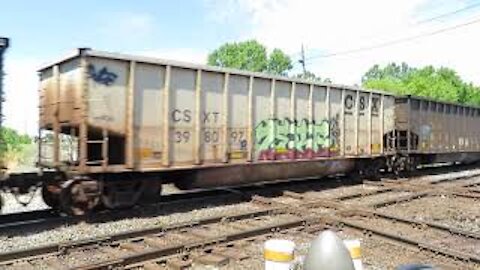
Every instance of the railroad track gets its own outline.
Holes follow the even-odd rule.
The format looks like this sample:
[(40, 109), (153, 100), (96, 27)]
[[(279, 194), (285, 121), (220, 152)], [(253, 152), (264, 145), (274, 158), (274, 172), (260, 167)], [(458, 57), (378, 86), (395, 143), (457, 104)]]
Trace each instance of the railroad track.
[(199, 206), (197, 202), (201, 205), (208, 203), (218, 202), (223, 203), (247, 201), (252, 194), (260, 194), (277, 190), (281, 190), (288, 189), (295, 186), (300, 186), (307, 188), (312, 185), (328, 188), (335, 188), (342, 184), (332, 179), (320, 182), (316, 179), (308, 179), (297, 182), (279, 182), (275, 183), (271, 182), (233, 188), (222, 188), (203, 190), (186, 191), (164, 195), (158, 198), (158, 200), (129, 209), (107, 210), (101, 210), (89, 216), (67, 216), (51, 209), (38, 210), (26, 212), (22, 212), (0, 215), (0, 235), (9, 235), (19, 232), (52, 228), (65, 225), (70, 225), (82, 222), (94, 223), (112, 221), (133, 217), (137, 217), (148, 216), (156, 212), (160, 209), (177, 209), (178, 206), (191, 205)]
[[(441, 224), (410, 219), (381, 212), (379, 209), (386, 206), (428, 196), (476, 194), (476, 188), (480, 183), (477, 174), (458, 176), (447, 176), (425, 181), (417, 185), (411, 180), (367, 182), (365, 186), (371, 186), (370, 190), (363, 190), (331, 198), (307, 195), (303, 193), (292, 191), (285, 191), (281, 196), (271, 197), (256, 195), (252, 197), (252, 209), (226, 216), (216, 216), (168, 226), (156, 226), (140, 230), (124, 232), (77, 242), (60, 243), (19, 251), (0, 254), (0, 266), (35, 268), (42, 265), (54, 269), (62, 269), (66, 267), (73, 269), (105, 269), (118, 267), (133, 268), (161, 269), (164, 265), (191, 265), (193, 261), (238, 260), (245, 256), (240, 250), (242, 245), (260, 237), (281, 231), (301, 232), (311, 234), (326, 228), (347, 229), (356, 231), (368, 236), (376, 237), (434, 254), (444, 256), (454, 261), (459, 261), (468, 266), (480, 266), (480, 254), (474, 249), (460, 249), (458, 245), (448, 248), (443, 245), (426, 240), (424, 236), (439, 236), (450, 240), (449, 244), (462, 242), (474, 247), (480, 238), (479, 234), (464, 231)], [(410, 192), (402, 198), (385, 198), (396, 194), (396, 192)], [(385, 197), (363, 203), (355, 201), (384, 195)], [(398, 227), (397, 230), (386, 230), (390, 228)]]
[(63, 225), (70, 225), (82, 222), (94, 223), (118, 220), (130, 217), (139, 217), (143, 215), (147, 215), (152, 212), (160, 208), (173, 207), (177, 205), (181, 205), (187, 202), (190, 203), (197, 201), (210, 200), (219, 200), (230, 201), (239, 200), (239, 194), (230, 189), (218, 189), (214, 190), (204, 190), (171, 194), (163, 196), (156, 201), (129, 209), (109, 210), (101, 210), (90, 216), (67, 216), (51, 209), (38, 210), (27, 212), (23, 212), (1, 215), (0, 222), (0, 235), (10, 234), (15, 232), (24, 232), (33, 229), (37, 230), (57, 227)]
[[(295, 182), (265, 183), (258, 185), (239, 187), (230, 189), (226, 188), (209, 190), (198, 190), (166, 195), (163, 196), (156, 201), (130, 209), (116, 210), (105, 210), (95, 213), (95, 215), (87, 216), (74, 217), (62, 215), (58, 212), (51, 209), (47, 209), (23, 212), (0, 215), (0, 235), (5, 235), (14, 232), (22, 232), (34, 230), (38, 231), (65, 225), (70, 225), (85, 221), (90, 223), (103, 222), (123, 219), (130, 217), (139, 217), (146, 212), (151, 212), (163, 207), (179, 205), (186, 203), (190, 204), (196, 201), (220, 200), (229, 201), (235, 201), (248, 200), (250, 194), (258, 194), (274, 188), (280, 190), (294, 187), (302, 189), (311, 187), (313, 183), (314, 186), (321, 188), (325, 187), (330, 188), (339, 186), (334, 180), (323, 180), (321, 184), (315, 179), (303, 180), (305, 181)], [(432, 173), (441, 173), (445, 171), (444, 167), (438, 168), (428, 168), (420, 172), (420, 176), (403, 179), (399, 179), (385, 178), (381, 181), (364, 181), (364, 183), (371, 185), (383, 185), (387, 182), (394, 184), (406, 183), (418, 180)], [(441, 176), (437, 179), (429, 180), (428, 183), (435, 184), (473, 178), (480, 175), (480, 173), (462, 174), (451, 176)], [(380, 191), (374, 191), (375, 194), (390, 191), (390, 188), (385, 188)], [(356, 197), (369, 195), (368, 193), (352, 195)], [(459, 166), (456, 169), (460, 170), (468, 166)], [(347, 195), (346, 200), (351, 195)]]

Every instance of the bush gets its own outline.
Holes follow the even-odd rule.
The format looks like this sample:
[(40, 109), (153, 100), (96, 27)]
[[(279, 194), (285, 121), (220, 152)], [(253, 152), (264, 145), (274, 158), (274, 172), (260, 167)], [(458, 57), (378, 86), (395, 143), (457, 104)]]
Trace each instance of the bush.
[(0, 129), (0, 167), (9, 168), (15, 167), (19, 163), (26, 159), (26, 152), (32, 144), (31, 138), (27, 135), (22, 135), (13, 129), (4, 127)]

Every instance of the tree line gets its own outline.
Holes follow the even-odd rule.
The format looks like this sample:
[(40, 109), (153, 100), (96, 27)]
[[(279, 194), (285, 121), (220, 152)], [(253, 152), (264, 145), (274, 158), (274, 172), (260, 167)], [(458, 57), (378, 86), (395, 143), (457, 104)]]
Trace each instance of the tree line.
[(455, 70), (445, 67), (436, 68), (431, 65), (419, 68), (411, 67), (405, 63), (398, 64), (396, 63), (390, 63), (382, 67), (375, 65), (369, 69), (362, 78), (362, 84), (365, 88), (382, 90), (394, 93), (400, 95), (412, 95), (430, 98), (436, 100), (472, 105), (480, 105), (480, 87), (474, 85), (473, 83), (464, 81)]
[(0, 172), (3, 168), (7, 168), (9, 163), (16, 163), (23, 160), (26, 147), (32, 144), (32, 139), (28, 135), (20, 134), (15, 130), (10, 128), (5, 127), (1, 127), (0, 130)]
[(318, 82), (331, 82), (329, 78), (323, 79), (310, 71), (294, 74), (288, 74), (293, 68), (293, 63), (292, 58), (278, 48), (274, 48), (270, 53), (267, 53), (267, 47), (255, 40), (246, 40), (248, 41), (239, 42), (225, 43), (213, 51), (208, 56), (207, 61), (208, 65), (221, 67), (225, 67), (251, 71), (256, 72), (261, 72), (274, 75), (287, 76)]
[[(405, 63), (390, 63), (384, 66), (374, 65), (361, 78), (362, 86), (367, 89), (381, 90), (400, 95), (412, 95), (431, 98), (435, 100), (480, 106), (480, 88), (472, 83), (464, 81), (455, 70), (445, 67), (438, 68), (431, 66), (419, 67), (412, 67)], [(209, 53), (207, 61), (208, 65), (246, 70), (256, 72), (262, 72), (270, 74), (304, 79), (310, 81), (331, 83), (331, 79), (325, 79), (310, 71), (299, 73), (292, 73), (293, 63), (291, 57), (276, 47), (269, 53), (264, 45), (255, 40), (248, 40), (241, 42), (226, 43)], [(0, 167), (3, 160), (10, 159), (20, 156), (25, 147), (31, 144), (32, 140), (29, 136), (20, 134), (13, 129), (2, 127), (0, 131)]]
[[(390, 63), (384, 66), (374, 65), (361, 78), (363, 88), (381, 90), (400, 95), (411, 95), (430, 98), (435, 100), (452, 102), (473, 105), (480, 105), (480, 88), (472, 83), (464, 81), (455, 70), (445, 67), (438, 68), (431, 66), (419, 67), (412, 67), (405, 63)], [(226, 67), (265, 73), (305, 79), (310, 81), (332, 83), (329, 78), (324, 79), (310, 71), (294, 74), (289, 74), (293, 67), (292, 59), (280, 49), (274, 48), (269, 55), (265, 46), (255, 40), (250, 40), (242, 42), (225, 43), (208, 55), (208, 64), (213, 66)]]

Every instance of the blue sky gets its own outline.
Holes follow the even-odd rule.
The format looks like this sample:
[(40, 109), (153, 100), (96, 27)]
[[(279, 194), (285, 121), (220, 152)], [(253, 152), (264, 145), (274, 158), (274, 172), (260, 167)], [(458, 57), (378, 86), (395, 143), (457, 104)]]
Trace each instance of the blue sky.
[(194, 47), (199, 48), (211, 48), (216, 46), (224, 40), (233, 40), (237, 35), (237, 29), (231, 27), (226, 24), (219, 24), (206, 15), (209, 5), (202, 1), (95, 1), (91, 0), (77, 1), (20, 1), (3, 2), (0, 19), (0, 33), (11, 38), (13, 47), (11, 51), (11, 56), (19, 54), (23, 56), (54, 56), (77, 47), (88, 46), (98, 49), (120, 51), (141, 51), (156, 50), (160, 48)]
[(480, 4), (470, 9), (424, 23), (418, 22), (480, 3), (480, 0), (410, 0), (406, 1), (368, 0), (359, 1), (351, 0), (201, 0), (168, 1), (140, 0), (135, 1), (117, 0), (95, 1), (91, 0), (75, 1), (45, 0), (41, 1), (13, 0), (2, 0), (0, 7), (0, 36), (10, 37), (12, 46), (6, 54), (6, 125), (31, 134), (36, 134), (38, 114), (37, 76), (35, 71), (42, 63), (52, 61), (78, 47), (88, 47), (101, 50), (138, 54), (200, 63), (204, 63), (209, 52), (225, 42), (256, 38), (270, 49), (279, 48), (291, 55), (296, 64), (293, 72), (298, 72), (300, 68), (297, 62), (301, 45), (305, 43), (307, 55), (307, 69), (322, 77), (327, 77), (340, 84), (357, 84), (371, 65), (404, 61), (413, 66), (435, 65), (454, 68), (465, 80), (480, 84), (480, 65), (476, 59), (480, 45), (480, 23), (424, 38), (373, 50), (326, 58), (316, 56), (367, 47), (411, 36), (421, 35), (471, 21), (480, 18)]

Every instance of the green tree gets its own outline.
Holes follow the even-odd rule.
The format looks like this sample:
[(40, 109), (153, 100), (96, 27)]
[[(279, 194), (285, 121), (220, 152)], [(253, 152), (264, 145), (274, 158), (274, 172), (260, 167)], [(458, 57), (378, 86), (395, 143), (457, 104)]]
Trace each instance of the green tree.
[(480, 105), (480, 89), (472, 84), (464, 82), (456, 72), (452, 69), (443, 67), (437, 68), (431, 66), (427, 66), (420, 68), (412, 68), (403, 62), (400, 66), (392, 62), (383, 68), (377, 65), (368, 70), (362, 78), (364, 88), (383, 90), (406, 96), (407, 94), (431, 98), (437, 100), (461, 103), (463, 104)]
[(1, 127), (0, 130), (0, 171), (7, 161), (17, 161), (21, 159), (24, 150), (26, 146), (30, 145), (32, 142), (31, 138), (27, 135), (22, 135), (13, 129), (5, 127)]
[(16, 130), (9, 128), (5, 127), (1, 127), (3, 128), (0, 128), (0, 154), (2, 150), (5, 151), (6, 149), (19, 150), (21, 149), (23, 145), (33, 143), (28, 135), (20, 135)]
[(226, 67), (252, 71), (257, 72), (265, 72), (280, 75), (285, 75), (293, 67), (290, 57), (289, 57), (279, 49), (275, 49), (268, 56), (266, 47), (255, 40), (249, 40), (242, 42), (227, 43), (221, 46), (208, 55), (208, 64), (213, 66)]
[(292, 62), (289, 56), (287, 56), (284, 52), (277, 48), (273, 50), (269, 56), (267, 70), (268, 73), (282, 75), (286, 75), (286, 72), (292, 69), (293, 67)]
[(362, 78), (362, 82), (373, 80), (379, 80), (388, 78), (389, 79), (394, 79), (401, 80), (416, 70), (410, 67), (404, 62), (399, 65), (395, 63), (389, 63), (386, 67), (382, 68), (377, 64), (368, 70)]
[(306, 73), (300, 73), (294, 76), (296, 78), (302, 79), (313, 82), (322, 83), (332, 83), (331, 79), (327, 78), (323, 79), (312, 72), (308, 71), (304, 72)]

